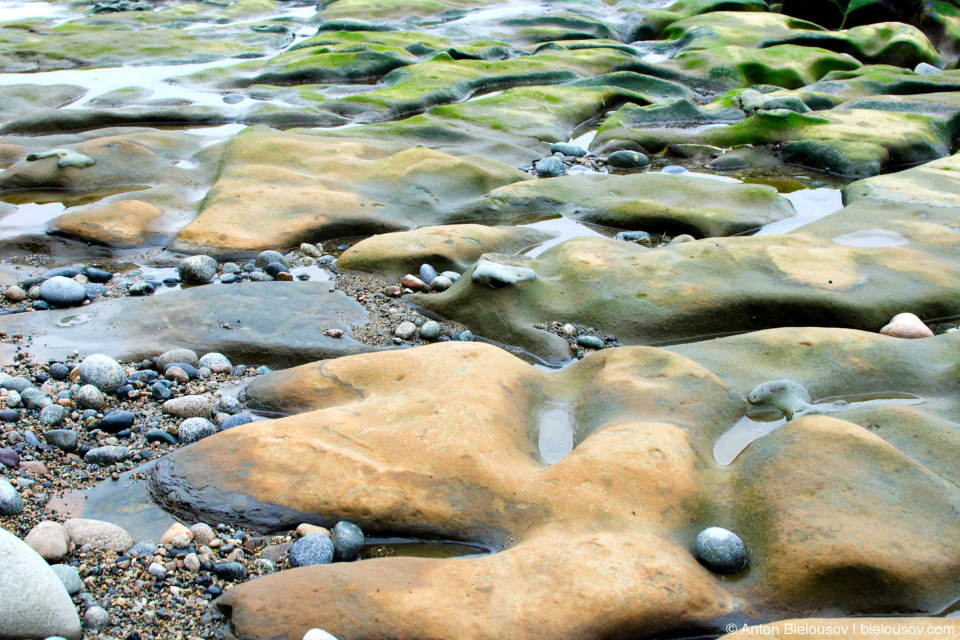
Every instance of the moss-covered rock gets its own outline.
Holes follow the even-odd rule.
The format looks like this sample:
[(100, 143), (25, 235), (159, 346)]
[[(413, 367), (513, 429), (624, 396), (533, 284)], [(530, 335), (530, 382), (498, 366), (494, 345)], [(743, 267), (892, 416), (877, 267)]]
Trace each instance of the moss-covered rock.
[(621, 109), (626, 113), (612, 116), (601, 128), (592, 146), (607, 151), (635, 146), (656, 153), (672, 143), (705, 144), (727, 148), (742, 144), (765, 145), (779, 145), (784, 161), (839, 174), (860, 177), (876, 175), (884, 168), (930, 161), (948, 155), (952, 142), (954, 112), (934, 113), (912, 113), (855, 108), (799, 113), (785, 109), (761, 110), (742, 122), (690, 133), (679, 130), (629, 128), (631, 106)]
[(685, 52), (663, 63), (662, 67), (702, 78), (717, 88), (729, 89), (757, 84), (773, 85), (789, 89), (795, 89), (814, 83), (832, 71), (857, 69), (862, 65), (850, 56), (818, 48), (793, 45), (778, 45), (763, 49), (730, 46)]

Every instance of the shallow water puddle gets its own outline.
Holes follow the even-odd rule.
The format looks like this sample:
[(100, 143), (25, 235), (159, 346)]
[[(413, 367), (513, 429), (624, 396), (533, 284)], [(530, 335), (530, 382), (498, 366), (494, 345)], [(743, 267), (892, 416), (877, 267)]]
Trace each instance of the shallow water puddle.
[(571, 409), (568, 405), (553, 402), (549, 402), (542, 408), (538, 418), (538, 446), (541, 457), (546, 464), (550, 465), (554, 464), (573, 451), (575, 427)]
[(531, 257), (537, 257), (548, 249), (572, 238), (579, 237), (606, 237), (583, 224), (565, 217), (558, 217), (522, 226), (528, 228), (559, 233), (557, 237), (547, 241), (530, 249), (522, 254)]
[(909, 243), (909, 240), (898, 233), (892, 231), (880, 229), (871, 229), (856, 231), (833, 238), (833, 242), (841, 245), (862, 248), (885, 248), (905, 245)]
[[(753, 442), (785, 425), (787, 421), (778, 410), (760, 409), (751, 412), (741, 418), (726, 432), (718, 438), (714, 446), (713, 453), (716, 462), (722, 466), (728, 466)], [(887, 393), (863, 394), (825, 398), (812, 404), (815, 410), (806, 415), (825, 414), (863, 406), (909, 406), (923, 403), (924, 399), (912, 394), (891, 392)]]
[(64, 7), (45, 2), (15, 2), (6, 2), (0, 5), (0, 22), (26, 19), (27, 18), (42, 18), (54, 16), (68, 10)]
[(88, 489), (70, 491), (51, 499), (47, 506), (47, 512), (55, 511), (59, 514), (69, 518), (84, 518), (107, 521), (119, 525), (128, 531), (135, 540), (159, 540), (175, 519), (152, 501), (147, 492), (148, 481), (132, 478), (133, 474), (147, 472), (153, 467), (154, 461), (121, 474), (118, 481), (107, 479)]
[(360, 554), (361, 560), (393, 556), (436, 559), (463, 558), (473, 558), (493, 553), (492, 549), (478, 544), (455, 541), (439, 541), (408, 538), (367, 538)]
[(42, 235), (46, 233), (46, 227), (47, 223), (62, 214), (66, 207), (61, 202), (50, 202), (48, 203), (27, 203), (18, 205), (16, 210), (0, 219), (0, 239), (5, 239), (33, 234)]
[(755, 235), (771, 235), (788, 233), (843, 209), (842, 193), (839, 189), (818, 188), (816, 189), (804, 189), (781, 195), (791, 202), (797, 212), (796, 216), (768, 224), (761, 228)]
[(186, 86), (165, 82), (172, 78), (208, 69), (233, 66), (250, 60), (228, 58), (211, 62), (175, 65), (156, 65), (57, 70), (26, 73), (0, 73), (0, 85), (12, 85), (28, 83), (45, 86), (60, 84), (77, 85), (90, 89), (89, 93), (64, 108), (81, 108), (97, 97), (115, 90), (132, 87), (143, 87), (155, 91), (149, 100), (166, 99), (188, 100), (198, 105), (223, 106), (222, 95), (216, 92), (202, 91)]

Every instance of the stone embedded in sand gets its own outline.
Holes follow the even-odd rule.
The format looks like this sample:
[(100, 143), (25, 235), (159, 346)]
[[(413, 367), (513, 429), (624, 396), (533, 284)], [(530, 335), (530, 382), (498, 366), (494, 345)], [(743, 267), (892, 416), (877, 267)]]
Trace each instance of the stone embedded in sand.
[(121, 553), (130, 548), (135, 542), (128, 532), (119, 526), (111, 523), (88, 519), (68, 519), (62, 524), (70, 537), (71, 542), (79, 548), (89, 544), (93, 548)]
[(24, 541), (45, 560), (51, 563), (58, 562), (67, 555), (71, 548), (70, 538), (65, 528), (59, 523), (52, 521), (42, 521), (30, 530)]
[(769, 406), (781, 410), (788, 421), (792, 420), (795, 416), (802, 415), (812, 409), (810, 393), (802, 385), (790, 380), (779, 380), (761, 384), (754, 388), (748, 396), (748, 400), (751, 404), (759, 406)]
[(886, 325), (880, 330), (880, 334), (896, 337), (910, 339), (933, 337), (934, 333), (925, 325), (921, 319), (914, 314), (910, 313), (902, 313), (897, 315)]
[(481, 259), (476, 265), (472, 273), (472, 278), (475, 282), (495, 288), (504, 287), (536, 279), (536, 274), (532, 269), (514, 264), (505, 264), (487, 259)]

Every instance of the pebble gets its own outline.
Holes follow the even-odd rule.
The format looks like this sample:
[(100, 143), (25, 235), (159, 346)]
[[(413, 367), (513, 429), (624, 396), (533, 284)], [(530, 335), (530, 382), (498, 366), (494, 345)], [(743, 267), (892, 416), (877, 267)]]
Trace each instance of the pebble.
[(322, 254), (321, 250), (317, 248), (317, 246), (307, 243), (302, 243), (299, 248), (300, 252), (306, 256), (314, 258), (319, 258)]
[(151, 542), (137, 542), (125, 552), (128, 556), (135, 557), (150, 557), (155, 555), (159, 549), (158, 545)]
[(321, 534), (317, 533), (305, 536), (295, 541), (287, 552), (287, 556), (291, 566), (296, 567), (332, 563), (334, 556), (335, 548), (331, 538)]
[(430, 320), (422, 325), (419, 330), (420, 337), (426, 340), (434, 340), (439, 337), (441, 330), (441, 326), (438, 322)]
[(189, 530), (192, 536), (194, 541), (201, 545), (206, 545), (216, 537), (216, 534), (210, 526), (204, 523), (198, 523), (191, 526)]
[(108, 522), (88, 519), (69, 519), (62, 523), (72, 543), (78, 547), (89, 545), (93, 548), (102, 549), (122, 553), (133, 546), (134, 541), (128, 532), (119, 526)]
[(51, 563), (59, 562), (70, 552), (70, 539), (64, 527), (59, 523), (52, 521), (42, 521), (31, 529), (24, 541), (45, 560)]
[(534, 165), (534, 169), (539, 177), (557, 177), (565, 175), (567, 172), (566, 164), (558, 158), (551, 156), (537, 161)]
[(243, 564), (239, 562), (223, 562), (215, 565), (214, 570), (215, 574), (221, 579), (231, 581), (243, 581), (247, 579), (247, 571)]
[(568, 156), (576, 158), (587, 156), (587, 151), (580, 146), (569, 143), (558, 142), (552, 145), (551, 149), (551, 153), (559, 153), (565, 156)]
[(263, 574), (270, 574), (275, 573), (277, 569), (276, 564), (272, 561), (268, 559), (264, 558), (257, 558), (254, 563), (258, 570)]
[(602, 350), (606, 346), (603, 340), (595, 336), (587, 335), (577, 337), (577, 344), (582, 347), (597, 350)]
[(43, 282), (39, 288), (40, 299), (49, 304), (58, 307), (69, 307), (81, 305), (87, 298), (87, 292), (81, 284), (70, 278), (59, 276), (55, 276)]
[(431, 288), (435, 291), (440, 292), (448, 290), (453, 284), (453, 282), (445, 276), (439, 275), (435, 277), (431, 283)]
[(417, 331), (417, 326), (413, 323), (408, 321), (402, 323), (395, 329), (394, 334), (397, 337), (404, 340), (409, 340)]
[(10, 448), (0, 448), (0, 464), (12, 469), (17, 469), (20, 463), (20, 456), (16, 451)]
[(745, 546), (740, 538), (731, 531), (717, 527), (711, 527), (699, 532), (696, 541), (696, 554), (701, 563), (711, 570), (718, 573), (729, 573), (741, 570), (745, 567), (747, 562)]
[(63, 584), (68, 594), (73, 595), (77, 594), (82, 590), (83, 586), (78, 570), (73, 566), (65, 564), (54, 564), (51, 568)]
[(193, 350), (182, 348), (166, 351), (157, 358), (155, 365), (157, 371), (163, 372), (167, 365), (179, 363), (187, 364), (194, 367), (199, 366), (199, 358)]
[(615, 239), (617, 240), (635, 242), (647, 245), (651, 245), (653, 241), (650, 234), (644, 231), (635, 230), (637, 231), (630, 231), (620, 232), (616, 234)]
[(203, 284), (212, 281), (217, 272), (217, 263), (215, 259), (206, 255), (198, 255), (185, 258), (178, 265), (177, 270), (181, 281), (185, 283), (198, 284)]
[(709, 169), (717, 171), (734, 171), (746, 169), (751, 166), (750, 162), (741, 156), (733, 155), (723, 155), (704, 165)]
[(27, 295), (23, 289), (16, 285), (11, 285), (6, 289), (4, 294), (7, 300), (16, 303), (25, 300)]
[(606, 161), (608, 166), (617, 169), (641, 169), (650, 166), (651, 162), (647, 156), (638, 152), (626, 150), (620, 150), (609, 155)]
[(49, 444), (65, 452), (73, 452), (78, 448), (79, 438), (79, 434), (75, 431), (67, 429), (55, 429), (46, 432), (44, 435), (45, 441)]
[(5, 516), (12, 516), (22, 514), (24, 507), (22, 498), (14, 486), (4, 479), (0, 478), (0, 515)]
[(178, 432), (178, 439), (181, 444), (190, 444), (217, 433), (217, 427), (207, 419), (199, 417), (193, 417), (185, 420), (179, 425)]
[(209, 418), (211, 414), (211, 403), (206, 397), (193, 395), (170, 399), (163, 403), (162, 408), (163, 413), (182, 419), (196, 417)]
[(106, 610), (99, 606), (91, 606), (84, 612), (83, 619), (83, 623), (84, 627), (93, 630), (98, 631), (104, 628), (110, 624), (110, 616)]
[(50, 365), (49, 370), (50, 376), (55, 380), (61, 381), (66, 380), (70, 373), (70, 369), (62, 363), (56, 362)]
[(919, 317), (911, 313), (902, 313), (897, 315), (885, 326), (880, 331), (881, 334), (894, 337), (910, 339), (933, 337), (934, 333), (923, 322)]
[(353, 561), (358, 557), (364, 543), (365, 538), (361, 528), (352, 523), (345, 521), (341, 521), (332, 529), (330, 537), (334, 546), (334, 559), (337, 561)]
[(476, 263), (472, 276), (473, 281), (496, 288), (536, 279), (536, 274), (532, 269), (510, 265), (506, 265), (486, 260), (481, 260)]
[(128, 411), (118, 410), (106, 414), (99, 422), (99, 428), (103, 431), (109, 433), (117, 433), (126, 429), (131, 429), (134, 424), (135, 418), (134, 414)]
[(92, 385), (84, 385), (77, 391), (75, 399), (78, 407), (82, 409), (90, 409), (99, 411), (105, 406), (105, 398), (103, 393), (96, 387)]
[(437, 271), (429, 264), (422, 264), (419, 269), (419, 278), (425, 285), (430, 285), (438, 275)]
[[(176, 547), (183, 547), (189, 544), (192, 540), (192, 535), (191, 530), (181, 523), (174, 522), (163, 534), (160, 539), (160, 544), (172, 544)], [(187, 539), (183, 545), (174, 544), (175, 539), (184, 535)]]
[(255, 268), (266, 270), (267, 266), (272, 263), (280, 263), (289, 271), (290, 265), (285, 256), (279, 252), (271, 250), (267, 250), (260, 253), (255, 260), (254, 264)]
[(163, 430), (158, 429), (154, 429), (146, 432), (146, 439), (148, 443), (153, 443), (155, 442), (168, 445), (176, 445), (178, 441), (173, 435)]
[(226, 430), (245, 424), (247, 424), (253, 421), (251, 415), (247, 413), (239, 413), (241, 414), (232, 415), (223, 421), (220, 426), (220, 430)]
[(221, 353), (212, 352), (206, 354), (198, 360), (198, 367), (206, 367), (216, 374), (229, 374), (232, 369), (232, 365), (229, 359)]
[(213, 411), (221, 413), (225, 413), (231, 415), (239, 414), (243, 410), (243, 406), (236, 397), (228, 396), (221, 396), (215, 401)]
[(166, 571), (163, 565), (156, 562), (154, 562), (149, 565), (148, 569), (148, 573), (153, 576), (159, 579), (164, 579), (166, 575)]
[(40, 413), (40, 421), (46, 426), (57, 426), (66, 418), (66, 410), (64, 407), (57, 404), (52, 404), (43, 408)]
[(384, 288), (383, 292), (385, 296), (389, 297), (394, 298), (398, 297), (402, 295), (402, 290), (400, 286), (395, 285), (391, 285)]
[(296, 527), (295, 533), (298, 537), (302, 537), (313, 534), (321, 534), (330, 537), (332, 533), (327, 529), (320, 526), (307, 523), (302, 523)]
[(426, 292), (430, 291), (428, 285), (419, 278), (410, 274), (406, 274), (400, 281), (400, 286), (407, 288), (413, 291)]
[(672, 245), (679, 244), (696, 241), (696, 239), (692, 235), (686, 234), (683, 234), (673, 237), (668, 244)]
[(129, 452), (128, 448), (124, 446), (109, 445), (90, 449), (84, 456), (83, 460), (89, 464), (96, 464), (102, 466), (108, 466), (127, 459)]
[(321, 629), (317, 628), (314, 628), (307, 631), (302, 640), (337, 640), (336, 637)]
[(126, 382), (127, 378), (123, 368), (116, 360), (101, 354), (94, 354), (85, 358), (79, 365), (79, 381), (81, 385), (92, 385), (104, 393), (112, 393)]
[(85, 274), (91, 283), (95, 283), (104, 284), (112, 280), (114, 274), (108, 271), (92, 267), (88, 267)]

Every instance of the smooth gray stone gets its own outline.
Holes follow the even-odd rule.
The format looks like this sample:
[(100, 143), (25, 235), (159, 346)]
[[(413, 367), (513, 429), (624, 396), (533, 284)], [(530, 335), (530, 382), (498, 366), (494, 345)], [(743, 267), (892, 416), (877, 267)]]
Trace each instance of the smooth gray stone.
[[(216, 352), (225, 354), (232, 362), (253, 362), (283, 368), (319, 360), (379, 350), (354, 341), (349, 335), (352, 325), (364, 325), (368, 316), (365, 308), (326, 282), (284, 282), (281, 292), (275, 283), (241, 283), (229, 286), (194, 287), (150, 297), (125, 297), (102, 302), (84, 309), (90, 321), (72, 326), (59, 326), (64, 311), (0, 316), (0, 331), (36, 335), (30, 352), (35, 358), (63, 360), (76, 349), (83, 355), (103, 352), (125, 361), (140, 361), (168, 349), (188, 347), (200, 353)], [(317, 326), (342, 329), (346, 334), (337, 340), (317, 331)]]
[(65, 587), (57, 575), (43, 559), (26, 544), (4, 529), (0, 528), (0, 589), (0, 638), (47, 638), (51, 636), (60, 636), (68, 640), (79, 640), (81, 633), (80, 619)]

